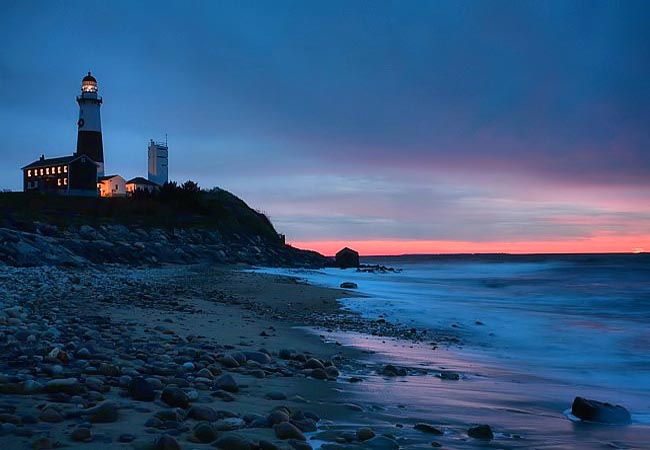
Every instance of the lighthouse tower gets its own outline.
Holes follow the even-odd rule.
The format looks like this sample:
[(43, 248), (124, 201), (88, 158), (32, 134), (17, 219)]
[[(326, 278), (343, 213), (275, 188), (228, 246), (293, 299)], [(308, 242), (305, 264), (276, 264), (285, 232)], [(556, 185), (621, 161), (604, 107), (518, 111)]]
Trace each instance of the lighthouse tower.
[(104, 176), (104, 162), (103, 145), (101, 129), (100, 107), (102, 103), (102, 98), (98, 96), (98, 88), (97, 81), (88, 71), (88, 75), (82, 79), (81, 94), (77, 96), (77, 102), (79, 105), (78, 134), (76, 154), (84, 154), (88, 156), (99, 165), (97, 172), (98, 176)]

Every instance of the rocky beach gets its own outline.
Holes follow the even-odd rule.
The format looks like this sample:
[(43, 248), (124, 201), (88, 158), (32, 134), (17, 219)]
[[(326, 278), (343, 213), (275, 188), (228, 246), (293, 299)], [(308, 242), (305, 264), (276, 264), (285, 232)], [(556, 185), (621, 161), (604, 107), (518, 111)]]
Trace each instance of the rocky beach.
[[(46, 266), (25, 268), (5, 266), (0, 274), (0, 340), (2, 347), (0, 386), (0, 442), (4, 447), (44, 449), (62, 447), (164, 449), (217, 447), (225, 449), (398, 448), (402, 433), (399, 428), (388, 431), (349, 424), (373, 420), (359, 418), (373, 410), (370, 406), (353, 403), (338, 385), (353, 385), (363, 378), (343, 375), (360, 370), (360, 351), (333, 343), (326, 344), (318, 333), (309, 333), (297, 326), (328, 326), (332, 329), (362, 329), (370, 333), (416, 338), (414, 331), (380, 321), (370, 324), (340, 310), (336, 299), (344, 292), (301, 284), (290, 278), (258, 274), (211, 266), (173, 266), (154, 268), (115, 267), (82, 269)], [(432, 425), (422, 424), (412, 430), (426, 446), (442, 432)], [(387, 377), (402, 375), (407, 369), (391, 366), (374, 368)]]

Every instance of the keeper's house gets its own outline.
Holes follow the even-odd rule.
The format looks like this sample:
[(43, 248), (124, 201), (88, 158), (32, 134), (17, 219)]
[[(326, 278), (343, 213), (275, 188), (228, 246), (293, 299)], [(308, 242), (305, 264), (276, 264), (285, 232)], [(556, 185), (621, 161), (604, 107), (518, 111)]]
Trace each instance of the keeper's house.
[(43, 191), (65, 195), (97, 196), (97, 172), (99, 165), (88, 156), (84, 154), (47, 159), (43, 156), (38, 160), (22, 168), (23, 174), (23, 187), (25, 192)]

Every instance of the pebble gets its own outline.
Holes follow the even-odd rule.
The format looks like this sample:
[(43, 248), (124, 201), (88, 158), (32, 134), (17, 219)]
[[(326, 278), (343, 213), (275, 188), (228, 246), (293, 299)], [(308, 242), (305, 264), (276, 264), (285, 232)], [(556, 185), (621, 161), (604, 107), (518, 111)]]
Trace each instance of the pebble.
[(278, 439), (284, 440), (291, 439), (295, 439), (305, 441), (306, 439), (305, 435), (295, 426), (288, 422), (282, 422), (275, 425), (274, 428), (275, 434)]
[(229, 392), (234, 393), (239, 392), (239, 387), (235, 379), (229, 374), (224, 374), (215, 380), (214, 386), (218, 389)]
[(172, 407), (189, 408), (189, 398), (185, 392), (181, 389), (176, 387), (166, 387), (162, 392), (161, 397), (161, 401)]

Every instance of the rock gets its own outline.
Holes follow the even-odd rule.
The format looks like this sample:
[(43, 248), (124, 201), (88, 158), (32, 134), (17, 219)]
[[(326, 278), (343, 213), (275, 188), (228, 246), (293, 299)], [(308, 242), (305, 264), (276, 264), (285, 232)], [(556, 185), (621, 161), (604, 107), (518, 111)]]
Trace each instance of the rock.
[(307, 439), (302, 432), (295, 426), (288, 422), (282, 422), (274, 425), (274, 430), (277, 438), (282, 440), (293, 439), (304, 441)]
[(90, 442), (92, 439), (91, 429), (83, 427), (79, 427), (72, 431), (70, 435), (71, 440), (79, 442)]
[(212, 408), (207, 406), (199, 405), (193, 405), (188, 412), (188, 417), (196, 420), (213, 422), (218, 420), (219, 416), (217, 412)]
[(385, 376), (392, 377), (401, 376), (405, 376), (408, 374), (407, 370), (403, 368), (399, 368), (391, 364), (388, 364), (382, 369), (381, 374)]
[(89, 421), (93, 423), (109, 423), (116, 422), (119, 417), (119, 413), (118, 404), (112, 401), (108, 400), (99, 404), (94, 407), (86, 409), (83, 414), (89, 416)]
[(166, 387), (162, 392), (161, 396), (161, 400), (168, 405), (174, 407), (179, 407), (184, 409), (189, 407), (189, 398), (185, 392), (181, 389), (176, 387)]
[(211, 380), (214, 378), (214, 374), (207, 368), (203, 368), (196, 373), (196, 377), (205, 378)]
[(214, 441), (218, 438), (219, 434), (209, 422), (200, 422), (194, 427), (193, 431), (193, 435), (195, 439), (202, 443), (209, 443)]
[(225, 355), (219, 359), (219, 363), (223, 366), (227, 368), (236, 368), (240, 366), (239, 362), (232, 357), (234, 356), (229, 355)]
[(291, 439), (288, 442), (292, 449), (297, 450), (313, 450), (312, 446), (305, 442), (299, 440)]
[(443, 380), (449, 380), (456, 381), (460, 379), (460, 375), (458, 373), (446, 371), (442, 371), (439, 375), (439, 377)]
[(260, 364), (267, 364), (271, 363), (271, 357), (267, 354), (263, 352), (247, 351), (245, 351), (241, 353), (243, 353), (249, 361), (254, 361)]
[(321, 380), (325, 380), (328, 379), (328, 375), (324, 369), (316, 368), (318, 369), (313, 369), (310, 373), (310, 377)]
[(227, 450), (250, 450), (253, 448), (251, 442), (245, 437), (235, 433), (229, 433), (217, 439), (214, 445), (217, 448)]
[(47, 407), (39, 414), (39, 420), (50, 423), (56, 423), (64, 421), (64, 416), (55, 409), (51, 407)]
[(281, 349), (279, 352), (278, 356), (279, 358), (284, 360), (288, 360), (292, 359), (295, 354), (295, 351), (290, 349)]
[(325, 370), (325, 367), (323, 363), (319, 360), (315, 358), (311, 358), (305, 363), (304, 368), (309, 369), (321, 369)]
[(78, 378), (65, 378), (63, 379), (54, 379), (47, 382), (45, 386), (45, 391), (48, 393), (64, 393), (72, 395), (76, 394), (82, 391), (83, 389), (79, 382)]
[(214, 386), (219, 389), (229, 392), (234, 393), (239, 391), (239, 387), (237, 383), (233, 377), (229, 374), (223, 374), (216, 380)]
[(124, 433), (125, 434), (121, 434), (118, 438), (118, 442), (127, 443), (129, 443), (135, 440), (135, 435)]
[(157, 440), (154, 445), (154, 450), (182, 450), (180, 445), (175, 438), (169, 435), (161, 435)]
[(278, 409), (273, 411), (268, 415), (266, 421), (267, 419), (268, 424), (272, 426), (283, 422), (289, 422), (290, 420), (289, 414), (287, 412)]
[(384, 436), (377, 436), (364, 442), (362, 448), (366, 449), (377, 450), (390, 450), (399, 449), (399, 444), (394, 440)]
[(366, 441), (375, 437), (375, 434), (373, 430), (369, 428), (361, 428), (356, 431), (356, 439), (360, 441)]
[(480, 425), (469, 429), (467, 434), (471, 437), (477, 439), (486, 440), (490, 440), (494, 438), (494, 436), (491, 427), (488, 425)]
[(259, 450), (280, 450), (280, 448), (274, 444), (268, 441), (264, 440), (260, 440), (258, 444)]
[(345, 289), (357, 289), (358, 287), (358, 285), (356, 283), (352, 282), (344, 282), (340, 284), (340, 288)]
[(584, 397), (576, 397), (573, 402), (571, 411), (573, 415), (584, 421), (613, 424), (628, 424), (632, 421), (629, 411), (622, 406), (583, 398)]
[(36, 381), (32, 380), (25, 380), (22, 385), (22, 393), (28, 395), (37, 394), (41, 393), (44, 389), (44, 386), (40, 383)]
[(155, 397), (155, 392), (153, 386), (145, 379), (141, 377), (136, 377), (131, 380), (129, 387), (129, 393), (131, 397), (135, 400), (149, 402), (154, 401)]
[(443, 431), (442, 431), (435, 427), (431, 425), (424, 423), (419, 423), (415, 425), (414, 424), (414, 429), (427, 433), (437, 435), (444, 435)]
[(266, 394), (266, 398), (272, 400), (283, 400), (287, 399), (287, 395), (281, 392), (273, 391)]
[(54, 443), (53, 445), (52, 441), (48, 438), (43, 437), (38, 439), (31, 444), (31, 448), (34, 450), (38, 450), (53, 449), (54, 447)]

